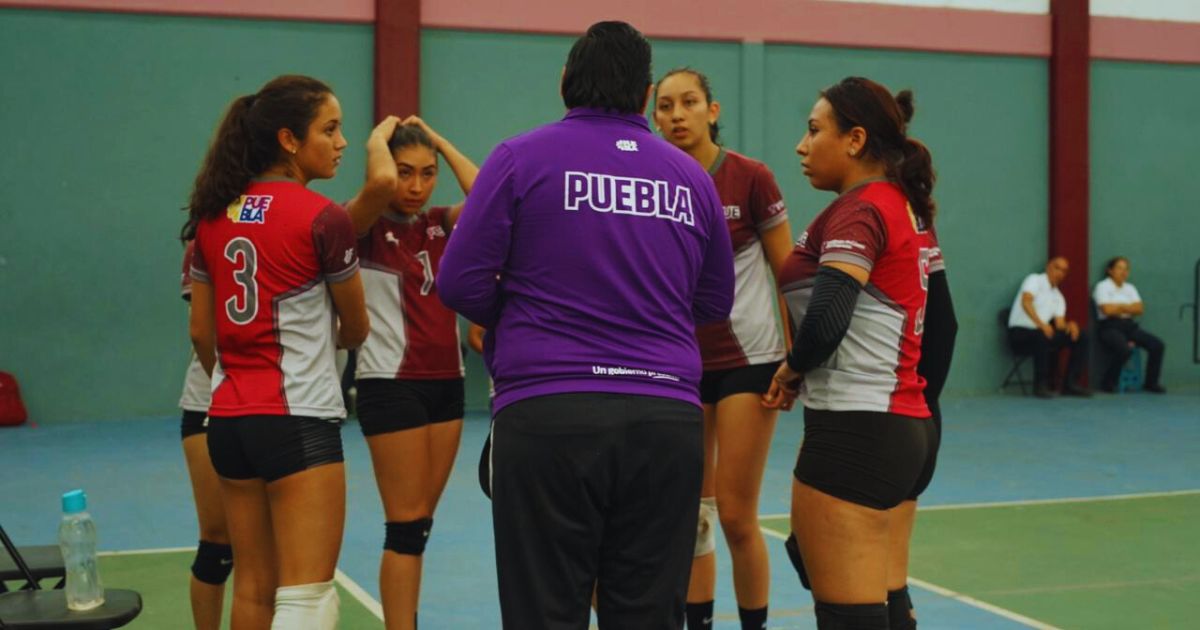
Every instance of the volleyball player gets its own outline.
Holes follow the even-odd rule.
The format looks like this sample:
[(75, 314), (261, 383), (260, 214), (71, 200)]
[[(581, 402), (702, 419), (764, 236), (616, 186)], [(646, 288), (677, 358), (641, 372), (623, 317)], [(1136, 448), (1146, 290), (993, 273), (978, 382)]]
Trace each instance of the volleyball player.
[(669, 71), (657, 84), (653, 119), (664, 138), (693, 157), (712, 176), (718, 190), (733, 245), (736, 282), (734, 307), (730, 319), (697, 327), (704, 372), (699, 387), (704, 411), (705, 463), (695, 554), (688, 592), (687, 626), (693, 630), (712, 627), (716, 570), (714, 525), (719, 521), (731, 554), (739, 617), (744, 629), (760, 630), (766, 626), (770, 575), (767, 549), (758, 522), (758, 497), (778, 410), (761, 406), (759, 399), (766, 391), (785, 351), (780, 331), (772, 312), (777, 302), (776, 278), (792, 247), (786, 207), (772, 173), (764, 164), (718, 145), (720, 104), (713, 99), (709, 79), (699, 71), (687, 68)]
[(424, 209), (438, 182), (438, 153), (445, 158), (465, 195), (470, 191), (479, 168), (415, 115), (402, 121), (390, 116), (374, 129), (367, 142), (367, 177), (363, 189), (346, 206), (357, 233), (367, 305), (373, 330), (357, 354), (356, 413), (369, 447), (386, 519), (379, 588), (388, 629), (409, 630), (416, 627), (423, 556), (433, 523), (433, 514), (447, 482), (459, 445), (464, 411), (464, 379), (457, 316), (438, 299), (436, 277), (441, 257), (463, 204)]
[[(199, 529), (199, 541), (196, 555), (191, 567), (190, 598), (194, 623), (197, 630), (218, 630), (220, 626), (226, 582), (233, 568), (233, 558), (219, 488), (219, 483), (209, 455), (206, 436), (209, 406), (211, 399), (211, 380), (192, 351), (179, 404), (182, 410), (181, 437), (195, 504)], [(181, 280), (181, 293), (184, 300), (190, 303), (192, 288), (190, 272), (194, 243), (188, 242), (185, 250)]]
[(701, 368), (694, 324), (727, 319), (733, 299), (732, 249), (713, 181), (697, 163), (652, 133), (644, 115), (652, 90), (650, 45), (638, 31), (624, 22), (599, 22), (575, 42), (567, 58), (559, 91), (568, 110), (564, 119), (500, 143), (485, 163), (442, 261), (439, 290), (444, 303), (486, 329), (483, 350), (496, 385), (491, 490), (501, 612), (504, 628), (527, 630), (587, 627), (594, 587), (600, 628), (680, 628), (694, 543), (703, 457), (702, 414), (697, 393)]
[(346, 144), (341, 129), (341, 107), (328, 85), (304, 76), (280, 76), (254, 94), (239, 97), (230, 105), (196, 179), (183, 238), (195, 239), (190, 333), (197, 356), (214, 381), (207, 443), (220, 484), (233, 551), (238, 560), (232, 616), (233, 628), (327, 629), (336, 626), (338, 602), (333, 580), (344, 525), (345, 475), (338, 419), (345, 415), (335, 363), (335, 345), (357, 347), (369, 331), (352, 223), (342, 208), (306, 187), (311, 180), (333, 177)]
[[(798, 395), (805, 404), (805, 435), (794, 473), (791, 523), (814, 596), (819, 628), (889, 628), (889, 586), (901, 581), (888, 561), (893, 544), (906, 546), (912, 519), (895, 509), (919, 491), (937, 448), (937, 432), (924, 396), (925, 381), (918, 373), (930, 289), (946, 285), (929, 283), (938, 253), (932, 227), (935, 205), (930, 195), (934, 181), (931, 156), (923, 144), (907, 136), (913, 97), (906, 90), (894, 98), (881, 84), (852, 76), (823, 91), (808, 119), (808, 131), (797, 148), (805, 174), (815, 188), (840, 193), (837, 199), (811, 222), (784, 267), (781, 282), (795, 326), (793, 348), (774, 378), (763, 404), (789, 409)], [(942, 309), (950, 303), (941, 297), (932, 302)], [(895, 605), (891, 610), (908, 612), (906, 606)]]

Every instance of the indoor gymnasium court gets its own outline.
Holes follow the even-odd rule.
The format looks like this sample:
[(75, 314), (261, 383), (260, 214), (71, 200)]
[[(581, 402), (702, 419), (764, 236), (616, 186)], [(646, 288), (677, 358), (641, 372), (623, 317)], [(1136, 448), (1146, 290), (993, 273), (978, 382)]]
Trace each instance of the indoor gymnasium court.
[[(1200, 515), (1200, 182), (1190, 165), (1200, 134), (1200, 6), (1188, 0), (763, 0), (743, 3), (616, 0), (600, 7), (579, 2), (450, 0), (236, 1), (228, 0), (0, 0), (0, 54), (8, 68), (3, 111), (8, 149), (0, 159), (0, 182), (11, 200), (0, 209), (0, 369), (18, 382), (27, 420), (0, 428), (0, 526), (19, 548), (57, 544), (63, 493), (81, 487), (98, 530), (99, 573), (105, 588), (136, 591), (142, 604), (128, 629), (194, 628), (189, 588), (200, 535), (189, 470), (180, 442), (180, 395), (189, 366), (189, 303), (180, 300), (181, 231), (197, 171), (230, 103), (280, 75), (302, 74), (324, 81), (338, 98), (346, 147), (335, 177), (315, 177), (310, 189), (353, 210), (371, 181), (371, 152), (384, 145), (371, 131), (388, 116), (420, 115), (440, 175), (427, 207), (453, 207), (447, 236), (471, 180), (502, 141), (564, 116), (560, 85), (571, 45), (597, 20), (626, 20), (651, 43), (653, 83), (681, 66), (703, 73), (719, 106), (720, 146), (767, 164), (785, 203), (789, 243), (803, 248), (808, 227), (836, 195), (810, 186), (797, 154), (815, 100), (845, 77), (868, 77), (895, 92), (912, 89), (916, 112), (907, 131), (933, 153), (937, 235), (958, 326), (953, 359), (940, 401), (942, 427), (934, 478), (919, 499), (908, 568), (909, 593), (921, 628), (1190, 628), (1200, 593), (1200, 550), (1194, 534)], [(419, 551), (420, 628), (502, 628), (492, 502), (481, 490), (480, 453), (491, 430), (488, 372), (479, 353), (469, 348), (467, 318), (457, 316), (460, 335), (444, 335), (453, 371), (464, 379), (461, 442)], [(352, 410), (340, 428), (345, 470), (345, 524), (332, 585), (340, 602), (337, 628), (384, 628), (380, 567), (385, 521), (391, 546), (396, 515), (385, 516), (372, 457), (381, 457)], [(800, 407), (780, 412), (766, 454), (757, 513), (769, 560), (769, 630), (816, 628), (814, 595), (802, 587), (784, 549), (806, 412)], [(1084, 330), (1082, 377), (1062, 377), (1067, 356), (1048, 361), (1050, 376), (1009, 342), (1029, 276), (1052, 271), (1058, 259), (1071, 261), (1061, 288), (1068, 319)], [(1121, 318), (1096, 289), (1120, 258), (1143, 308), (1130, 317), (1165, 345), (1159, 377), (1153, 351), (1129, 342), (1128, 361), (1114, 364), (1106, 320)], [(718, 532), (712, 629), (746, 628), (728, 544)], [(6, 628), (4, 600), (27, 586), (6, 553), (0, 553), (0, 628)], [(427, 258), (416, 286), (427, 297), (436, 278)], [(0, 379), (0, 424), (15, 407)], [(382, 269), (360, 250), (370, 308), (370, 272)], [(236, 564), (222, 602), (228, 627)], [(660, 134), (650, 95), (647, 131)]]

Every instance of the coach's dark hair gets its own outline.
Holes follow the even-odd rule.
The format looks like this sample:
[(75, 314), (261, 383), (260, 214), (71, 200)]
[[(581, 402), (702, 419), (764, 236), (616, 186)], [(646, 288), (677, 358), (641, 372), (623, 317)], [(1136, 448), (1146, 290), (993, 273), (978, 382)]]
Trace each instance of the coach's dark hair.
[(418, 124), (397, 125), (388, 143), (388, 148), (393, 153), (404, 148), (416, 145), (424, 146), (436, 152), (436, 149), (432, 140), (428, 134)]
[(202, 220), (220, 215), (246, 188), (253, 178), (279, 162), (284, 150), (278, 140), (278, 130), (288, 128), (298, 140), (304, 141), (309, 126), (316, 116), (320, 106), (333, 91), (323, 82), (306, 76), (284, 75), (270, 81), (254, 94), (239, 97), (232, 103), (219, 126), (195, 181), (188, 206), (188, 219), (180, 233), (184, 241), (194, 238), (197, 224)]
[(894, 97), (884, 86), (863, 77), (848, 77), (820, 93), (832, 105), (840, 130), (844, 133), (861, 126), (867, 133), (865, 148), (866, 156), (884, 164), (887, 176), (902, 187), (915, 214), (927, 224), (932, 224), (937, 207), (931, 195), (936, 179), (930, 152), (923, 143), (907, 135), (907, 124), (911, 121), (914, 111), (912, 90), (903, 90)]
[(1118, 263), (1122, 261), (1126, 262), (1128, 265), (1128, 259), (1123, 256), (1115, 256), (1110, 259), (1105, 263), (1104, 270), (1104, 274), (1107, 276)]
[[(670, 77), (677, 74), (689, 74), (695, 77), (705, 95), (706, 101), (709, 105), (714, 102), (710, 80), (705, 74), (691, 67), (684, 66), (675, 68), (667, 72), (655, 85), (656, 93), (665, 80)], [(709, 126), (710, 139), (715, 143), (719, 144), (719, 124), (713, 121)]]
[(623, 113), (640, 113), (644, 110), (647, 88), (652, 84), (650, 44), (639, 31), (627, 23), (618, 21), (605, 21), (594, 24), (574, 44), (568, 56), (562, 79), (561, 89), (564, 104), (569, 108), (582, 107), (602, 108)]

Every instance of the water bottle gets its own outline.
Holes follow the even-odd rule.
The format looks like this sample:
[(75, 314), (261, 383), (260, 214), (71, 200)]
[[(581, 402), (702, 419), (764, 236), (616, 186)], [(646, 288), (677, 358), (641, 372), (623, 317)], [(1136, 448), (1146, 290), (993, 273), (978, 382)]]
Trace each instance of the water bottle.
[(88, 610), (104, 604), (104, 591), (98, 574), (96, 548), (97, 536), (95, 524), (86, 510), (86, 494), (78, 489), (65, 493), (62, 497), (63, 515), (58, 534), (60, 547), (63, 557), (66, 574), (65, 593), (68, 608), (72, 610)]

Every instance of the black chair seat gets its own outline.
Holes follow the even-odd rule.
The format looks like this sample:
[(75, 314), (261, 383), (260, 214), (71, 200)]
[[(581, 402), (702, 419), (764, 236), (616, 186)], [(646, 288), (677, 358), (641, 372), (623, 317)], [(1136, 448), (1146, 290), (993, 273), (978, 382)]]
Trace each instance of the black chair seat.
[(106, 630), (126, 625), (140, 613), (142, 606), (141, 596), (135, 591), (119, 589), (105, 589), (105, 604), (88, 611), (72, 611), (67, 608), (65, 592), (61, 590), (20, 591), (0, 594), (0, 619), (7, 630), (39, 630), (68, 628), (83, 630)]
[[(51, 545), (19, 547), (18, 549), (34, 577), (39, 580), (53, 578), (64, 578), (65, 572), (61, 552), (58, 546)], [(0, 581), (23, 580), (24, 577), (17, 566), (7, 554), (0, 554)]]

